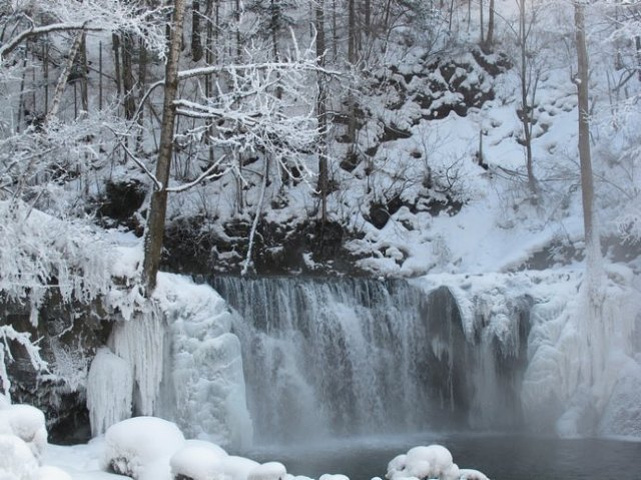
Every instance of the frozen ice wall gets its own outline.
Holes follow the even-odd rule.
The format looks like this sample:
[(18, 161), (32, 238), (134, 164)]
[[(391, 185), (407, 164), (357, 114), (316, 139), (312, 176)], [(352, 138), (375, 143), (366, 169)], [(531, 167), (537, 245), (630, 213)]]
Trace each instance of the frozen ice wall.
[[(641, 338), (641, 299), (637, 277), (626, 266), (608, 265), (598, 277), (586, 277), (583, 271), (531, 272), (469, 276), (461, 275), (426, 277), (420, 282), (428, 291), (445, 285), (452, 293), (460, 310), (467, 341), (478, 346), (465, 354), (477, 357), (468, 376), (474, 390), (470, 412), (470, 424), (490, 428), (501, 425), (501, 412), (513, 407), (521, 410), (524, 423), (528, 429), (568, 437), (600, 435), (641, 438)], [(504, 395), (511, 390), (517, 393), (516, 401), (511, 401)], [(511, 380), (504, 375), (511, 364)]]
[(553, 428), (560, 436), (571, 437), (589, 435), (625, 436), (641, 438), (641, 362), (641, 301), (634, 274), (625, 267), (611, 265), (596, 279), (578, 275), (564, 283), (541, 285), (535, 290), (539, 293), (532, 311), (532, 331), (529, 344), (529, 364), (526, 372), (523, 391), (523, 402), (530, 424), (542, 428)]
[(179, 275), (161, 274), (154, 295), (154, 307), (151, 311), (134, 315), (130, 320), (116, 325), (109, 343), (111, 350), (102, 350), (91, 365), (87, 392), (93, 433), (98, 434), (117, 421), (132, 415), (155, 415), (177, 422), (187, 437), (212, 440), (221, 444), (239, 447), (246, 446), (252, 439), (252, 427), (246, 403), (242, 361), (238, 338), (230, 333), (231, 323), (230, 314), (224, 301), (209, 286), (196, 284)]

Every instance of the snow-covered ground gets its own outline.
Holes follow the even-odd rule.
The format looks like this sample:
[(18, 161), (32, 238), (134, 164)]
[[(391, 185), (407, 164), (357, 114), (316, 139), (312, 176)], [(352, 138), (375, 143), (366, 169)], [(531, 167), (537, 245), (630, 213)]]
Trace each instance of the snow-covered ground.
[[(113, 424), (105, 433), (85, 445), (66, 447), (47, 444), (43, 413), (33, 407), (24, 405), (11, 405), (6, 397), (0, 397), (0, 476), (7, 480), (100, 480), (133, 478), (143, 480), (171, 480), (175, 478), (190, 478), (194, 480), (210, 480), (214, 478), (229, 480), (309, 480), (309, 477), (289, 475), (285, 466), (278, 462), (259, 463), (248, 458), (231, 455), (216, 444), (201, 440), (186, 440), (176, 424), (154, 417), (136, 417)], [(419, 446), (393, 459), (389, 464), (386, 479), (395, 480), (428, 477), (443, 480), (488, 480), (481, 472), (471, 469), (459, 469), (448, 450), (440, 445)], [(339, 474), (324, 474), (318, 480), (343, 480), (348, 478)]]

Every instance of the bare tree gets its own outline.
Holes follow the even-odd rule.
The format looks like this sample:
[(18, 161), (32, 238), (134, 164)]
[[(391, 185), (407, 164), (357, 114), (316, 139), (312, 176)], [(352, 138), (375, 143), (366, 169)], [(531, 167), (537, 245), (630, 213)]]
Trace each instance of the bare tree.
[(168, 186), (174, 142), (174, 129), (176, 114), (174, 102), (176, 98), (179, 81), (178, 74), (185, 8), (185, 0), (174, 0), (174, 8), (172, 26), (164, 83), (164, 98), (161, 129), (161, 135), (155, 176), (156, 180), (156, 188), (152, 194), (146, 226), (144, 243), (143, 286), (148, 297), (155, 289), (163, 242), (167, 204)]
[(594, 188), (590, 142), (589, 91), (589, 61), (585, 28), (584, 0), (574, 0), (575, 37), (577, 53), (577, 73), (575, 80), (578, 92), (578, 128), (579, 132), (578, 145), (580, 164), (583, 213), (586, 253), (588, 269), (593, 268), (598, 262), (601, 256), (599, 236), (595, 226), (594, 201)]

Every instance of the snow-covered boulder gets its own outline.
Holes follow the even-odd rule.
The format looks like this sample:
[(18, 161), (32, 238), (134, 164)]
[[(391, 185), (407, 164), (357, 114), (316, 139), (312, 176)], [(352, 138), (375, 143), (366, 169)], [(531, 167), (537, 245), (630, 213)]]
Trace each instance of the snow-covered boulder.
[(184, 445), (185, 441), (183, 434), (174, 423), (154, 417), (135, 417), (118, 423), (110, 427), (105, 434), (105, 448), (103, 460), (104, 467), (112, 470), (119, 474), (130, 476), (137, 480), (167, 480), (171, 478), (170, 467), (170, 459)]
[(489, 478), (481, 472), (477, 470), (471, 469), (459, 469), (460, 476), (460, 480), (489, 480)]
[(27, 405), (6, 405), (0, 409), (0, 434), (9, 435), (14, 435), (24, 441), (36, 459), (39, 460), (42, 456), (47, 445), (47, 433), (44, 413), (37, 408)]
[(5, 480), (31, 480), (39, 467), (38, 461), (34, 455), (29, 445), (17, 436), (10, 434), (0, 434), (0, 479)]
[(221, 459), (221, 473), (229, 480), (247, 480), (251, 472), (260, 465), (258, 462), (239, 456), (229, 456)]
[(287, 474), (286, 467), (282, 463), (278, 462), (267, 462), (256, 467), (250, 472), (247, 480), (284, 480)]
[(342, 474), (324, 474), (319, 477), (319, 480), (349, 480), (349, 477), (346, 476)]
[(187, 440), (183, 446), (171, 457), (170, 462), (171, 471), (174, 478), (182, 477), (197, 480), (206, 480), (212, 478), (222, 470), (222, 466), (221, 459), (228, 456), (227, 452), (219, 446), (209, 442), (198, 440)]
[(440, 445), (430, 445), (428, 446), (418, 446), (411, 449), (405, 454), (399, 455), (389, 462), (386, 477), (389, 480), (415, 479), (422, 480), (427, 479), (450, 480), (489, 480), (482, 473), (475, 470), (465, 469), (460, 469), (453, 461), (453, 457), (448, 449)]

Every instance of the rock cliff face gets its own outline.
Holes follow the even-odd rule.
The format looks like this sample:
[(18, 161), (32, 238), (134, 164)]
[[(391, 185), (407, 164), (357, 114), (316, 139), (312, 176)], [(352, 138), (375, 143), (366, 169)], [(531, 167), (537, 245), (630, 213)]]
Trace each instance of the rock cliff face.
[(15, 360), (7, 366), (12, 384), (11, 395), (14, 402), (34, 405), (45, 412), (50, 440), (55, 443), (76, 443), (90, 438), (89, 420), (87, 411), (85, 390), (88, 367), (97, 349), (107, 341), (112, 324), (105, 320), (105, 313), (96, 305), (87, 306), (64, 304), (54, 293), (39, 310), (39, 321), (36, 329), (30, 323), (30, 310), (28, 305), (12, 303), (0, 305), (0, 316), (19, 331), (29, 332), (32, 339), (39, 339), (38, 344), (42, 358), (48, 363), (48, 370), (40, 373), (35, 370), (24, 348), (14, 343), (10, 347)]

